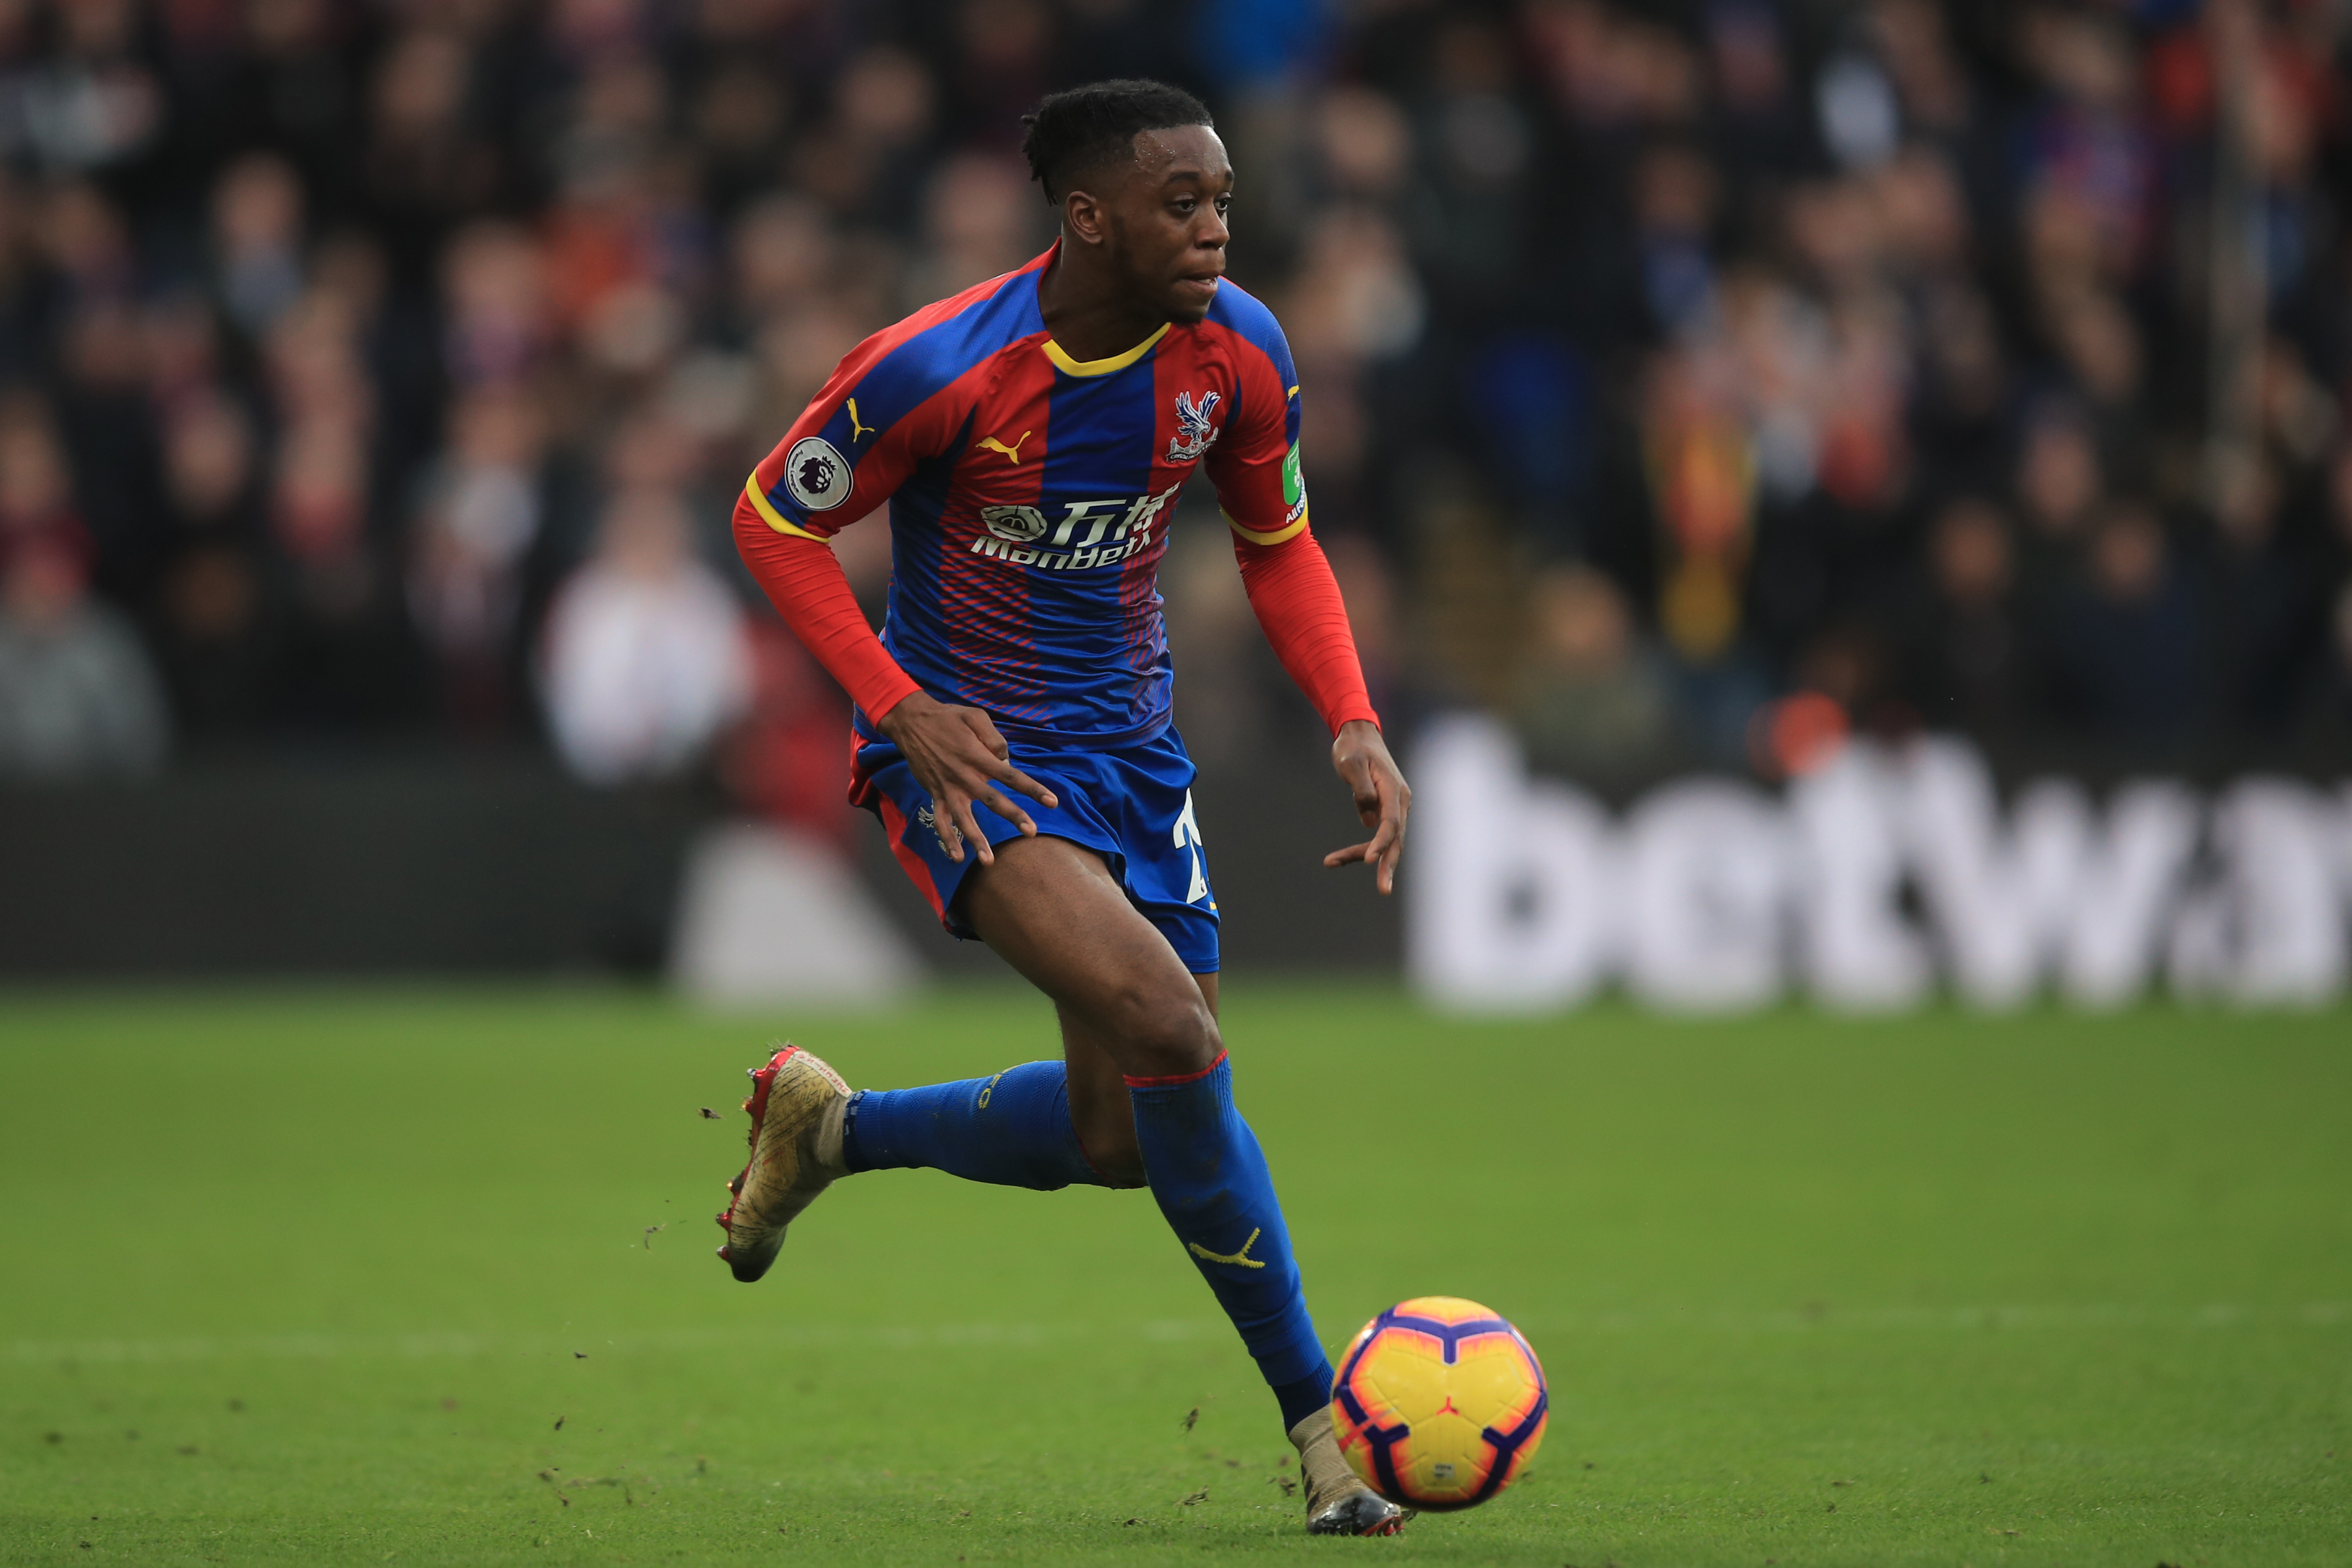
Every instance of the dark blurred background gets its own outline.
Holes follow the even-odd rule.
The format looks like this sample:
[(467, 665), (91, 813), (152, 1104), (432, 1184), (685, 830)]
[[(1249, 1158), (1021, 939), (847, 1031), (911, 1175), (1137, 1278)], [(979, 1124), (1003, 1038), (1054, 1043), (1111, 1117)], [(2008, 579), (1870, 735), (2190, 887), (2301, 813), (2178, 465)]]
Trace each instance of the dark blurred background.
[[(1054, 221), (1017, 156), (1021, 113), (1049, 89), (1113, 74), (1175, 79), (1211, 101), (1239, 172), (1232, 276), (1277, 310), (1300, 365), (1313, 508), (1391, 728), (1464, 705), (1507, 716), (1537, 764), (1616, 798), (1694, 768), (1785, 778), (1847, 735), (1966, 734), (2004, 770), (2327, 773), (2352, 760), (2352, 310), (2347, 312), (2346, 7), (2327, 0), (2029, 4), (1325, 0), (0, 0), (0, 970), (642, 967), (660, 961), (683, 847), (715, 817), (749, 814), (861, 861), (909, 932), (923, 921), (841, 799), (846, 708), (734, 563), (726, 524), (743, 476), (862, 335), (1042, 250)], [(1256, 637), (1215, 514), (1196, 496), (1162, 575), (1211, 847), (1238, 959), (1392, 961), (1394, 923), (1380, 911), (1325, 915), (1302, 843), (1349, 831), (1315, 724)], [(879, 517), (839, 541), (853, 583), (878, 613), (889, 545)]]

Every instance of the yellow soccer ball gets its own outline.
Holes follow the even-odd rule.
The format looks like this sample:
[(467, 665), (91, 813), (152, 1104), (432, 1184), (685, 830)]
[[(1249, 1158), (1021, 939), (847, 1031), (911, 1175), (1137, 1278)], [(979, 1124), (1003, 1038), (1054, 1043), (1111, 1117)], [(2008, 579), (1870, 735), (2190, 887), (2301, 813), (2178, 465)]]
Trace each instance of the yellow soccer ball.
[(1493, 1498), (1526, 1469), (1539, 1446), (1548, 1416), (1548, 1393), (1540, 1364), (1525, 1340), (1507, 1320), (1476, 1302), (1448, 1296), (1409, 1299), (1379, 1314), (1349, 1343), (1334, 1379), (1332, 1414), (1339, 1448), (1365, 1485), (1402, 1506), (1437, 1511), (1466, 1509)]

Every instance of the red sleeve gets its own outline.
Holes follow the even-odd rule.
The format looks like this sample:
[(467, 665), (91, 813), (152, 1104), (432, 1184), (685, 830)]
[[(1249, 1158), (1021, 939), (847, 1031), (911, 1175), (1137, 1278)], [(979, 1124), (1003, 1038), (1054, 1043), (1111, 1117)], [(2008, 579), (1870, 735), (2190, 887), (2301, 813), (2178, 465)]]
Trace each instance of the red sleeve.
[(1335, 735), (1344, 724), (1360, 719), (1380, 724), (1369, 696), (1342, 597), (1328, 559), (1309, 530), (1303, 527), (1275, 545), (1255, 543), (1235, 528), (1234, 547), (1247, 596), (1265, 635), (1287, 672)]
[(871, 721), (877, 721), (920, 686), (895, 661), (868, 625), (831, 546), (816, 538), (777, 531), (761, 517), (747, 495), (738, 499), (733, 528), (741, 557), (793, 632)]

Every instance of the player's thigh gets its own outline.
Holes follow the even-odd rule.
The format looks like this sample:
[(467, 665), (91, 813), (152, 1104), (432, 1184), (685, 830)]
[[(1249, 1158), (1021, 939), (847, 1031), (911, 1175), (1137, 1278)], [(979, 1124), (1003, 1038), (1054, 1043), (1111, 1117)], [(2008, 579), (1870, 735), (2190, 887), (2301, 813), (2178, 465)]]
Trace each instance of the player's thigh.
[(1202, 988), (1156, 927), (1136, 910), (1099, 854), (1066, 840), (1044, 836), (1010, 840), (997, 846), (995, 864), (977, 868), (968, 876), (961, 901), (963, 917), (987, 945), (1054, 1000), (1065, 1017), (1076, 1020), (1123, 1075), (1162, 1076), (1197, 1071), (1210, 1065), (1220, 1047), (1213, 1016)]

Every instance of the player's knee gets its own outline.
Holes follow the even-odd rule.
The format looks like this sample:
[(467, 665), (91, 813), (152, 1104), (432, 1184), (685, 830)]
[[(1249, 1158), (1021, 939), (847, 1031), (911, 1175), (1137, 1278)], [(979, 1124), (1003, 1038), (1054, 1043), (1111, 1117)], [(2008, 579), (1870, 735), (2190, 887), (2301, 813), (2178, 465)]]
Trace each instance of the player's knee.
[(1213, 1063), (1223, 1046), (1216, 1021), (1189, 976), (1181, 988), (1136, 986), (1118, 999), (1113, 1034), (1119, 1043), (1120, 1068), (1130, 1077), (1170, 1077), (1199, 1072)]

